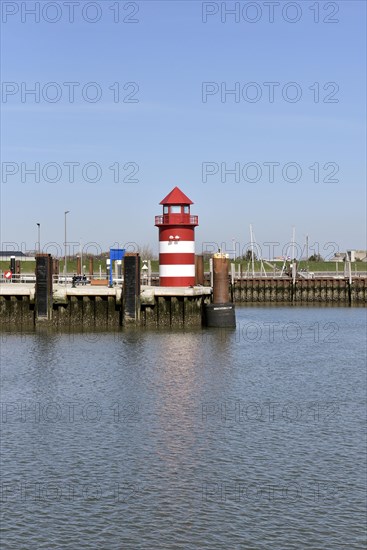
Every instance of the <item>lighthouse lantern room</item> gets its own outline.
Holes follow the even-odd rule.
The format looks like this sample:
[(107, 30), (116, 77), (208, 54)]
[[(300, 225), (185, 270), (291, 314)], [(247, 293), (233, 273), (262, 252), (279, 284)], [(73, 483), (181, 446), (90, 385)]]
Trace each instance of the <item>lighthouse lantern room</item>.
[(195, 228), (198, 224), (198, 216), (191, 215), (190, 210), (190, 205), (194, 203), (176, 186), (160, 203), (163, 207), (163, 214), (155, 217), (155, 224), (159, 229), (159, 268), (160, 286), (186, 287), (195, 285), (195, 241), (194, 232)]

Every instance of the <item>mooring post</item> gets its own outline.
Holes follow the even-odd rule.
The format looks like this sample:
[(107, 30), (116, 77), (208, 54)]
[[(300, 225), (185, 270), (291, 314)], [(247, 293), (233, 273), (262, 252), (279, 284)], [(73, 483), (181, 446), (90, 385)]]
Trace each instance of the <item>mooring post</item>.
[(52, 258), (50, 254), (36, 254), (36, 276), (35, 299), (35, 307), (36, 321), (52, 320), (53, 291), (52, 280)]
[(204, 260), (203, 255), (196, 255), (195, 258), (195, 284), (204, 286)]
[(224, 254), (218, 253), (214, 254), (213, 261), (213, 303), (217, 304), (229, 302), (229, 296), (228, 273), (228, 260)]
[(228, 260), (225, 254), (218, 253), (213, 256), (213, 303), (205, 305), (205, 319), (208, 327), (230, 327), (235, 328), (236, 324), (235, 312), (235, 308), (234, 304), (229, 302)]
[(123, 301), (123, 324), (132, 323), (138, 323), (140, 320), (140, 257), (138, 253), (126, 253), (124, 257), (124, 272)]

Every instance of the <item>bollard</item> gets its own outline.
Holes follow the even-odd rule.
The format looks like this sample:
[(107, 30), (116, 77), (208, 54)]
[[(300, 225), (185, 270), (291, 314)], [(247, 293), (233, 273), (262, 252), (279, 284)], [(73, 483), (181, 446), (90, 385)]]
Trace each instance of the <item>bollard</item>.
[(35, 309), (36, 321), (52, 320), (53, 291), (52, 284), (52, 259), (50, 254), (36, 254), (36, 276), (35, 299)]
[(204, 260), (203, 255), (196, 255), (195, 258), (195, 284), (203, 286), (204, 284)]
[(229, 296), (228, 273), (228, 259), (222, 254), (219, 253), (214, 255), (213, 260), (213, 303), (225, 303), (229, 302)]
[(236, 328), (235, 308), (234, 304), (229, 302), (228, 262), (228, 260), (225, 255), (221, 253), (216, 253), (213, 258), (213, 303), (205, 305), (205, 322), (208, 327), (232, 328)]
[(126, 253), (124, 257), (124, 275), (123, 298), (123, 324), (135, 322), (136, 323), (140, 321), (140, 257), (138, 253)]

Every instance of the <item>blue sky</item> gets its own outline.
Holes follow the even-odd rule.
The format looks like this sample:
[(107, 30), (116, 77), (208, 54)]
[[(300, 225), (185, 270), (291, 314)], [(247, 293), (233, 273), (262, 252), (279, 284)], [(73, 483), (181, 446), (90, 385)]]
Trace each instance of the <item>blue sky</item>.
[[(119, 22), (113, 22), (117, 1), (75, 3), (74, 23), (69, 21), (69, 9), (64, 2), (40, 2), (40, 20), (22, 11), (22, 2), (2, 2), (2, 119), (1, 242), (14, 242), (29, 251), (37, 239), (37, 222), (41, 223), (41, 243), (57, 242), (63, 252), (64, 211), (68, 209), (68, 241), (98, 243), (104, 251), (111, 245), (136, 242), (157, 249), (158, 233), (153, 216), (161, 213), (160, 200), (177, 184), (194, 202), (192, 212), (200, 216), (196, 233), (197, 253), (208, 243), (222, 243), (229, 252), (234, 238), (240, 251), (249, 242), (249, 223), (253, 225), (257, 242), (279, 242), (278, 254), (291, 238), (294, 225), (297, 243), (304, 244), (306, 234), (324, 256), (337, 249), (366, 248), (365, 191), (366, 170), (365, 107), (366, 83), (366, 2), (319, 2), (319, 22), (315, 22), (315, 2), (279, 2), (274, 8), (274, 23), (270, 23), (267, 2), (238, 3), (238, 19), (221, 11), (221, 2), (179, 1), (120, 2)], [(39, 164), (40, 181), (25, 170)], [(23, 93), (39, 84), (39, 97)], [(70, 86), (63, 83), (74, 81), (74, 102), (69, 101)], [(75, 182), (70, 182), (70, 163), (75, 162)], [(269, 82), (274, 83), (274, 101), (269, 101)], [(216, 93), (204, 97), (207, 82)], [(274, 164), (274, 182), (269, 176), (269, 162)], [(237, 179), (224, 171), (237, 168)], [(117, 166), (121, 167), (118, 182), (113, 181)], [(37, 2), (26, 2), (27, 9), (34, 9)], [(236, 89), (239, 94), (225, 94), (226, 90)], [(236, 2), (223, 3), (230, 10)], [(98, 172), (101, 180), (90, 182)], [(87, 20), (101, 16), (94, 24)], [(102, 95), (93, 103), (95, 93)], [(61, 99), (52, 102), (58, 92)]]

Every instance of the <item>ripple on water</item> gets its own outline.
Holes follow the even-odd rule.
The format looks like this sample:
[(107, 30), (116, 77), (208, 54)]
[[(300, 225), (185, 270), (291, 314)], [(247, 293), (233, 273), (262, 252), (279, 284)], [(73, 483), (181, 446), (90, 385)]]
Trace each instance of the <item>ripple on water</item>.
[[(2, 343), (2, 402), (10, 406), (3, 411), (1, 472), (3, 477), (2, 548), (41, 549), (154, 549), (241, 548), (268, 549), (362, 548), (364, 535), (366, 441), (362, 434), (366, 399), (365, 370), (365, 311), (360, 309), (237, 308), (238, 331), (135, 331), (117, 334), (100, 333), (94, 339), (79, 335), (29, 333), (25, 339), (13, 334)], [(270, 322), (281, 328), (290, 323), (301, 327), (301, 339), (287, 342), (279, 330), (272, 341), (265, 334)], [(251, 321), (261, 327), (261, 338), (253, 342), (243, 329)], [(329, 342), (323, 331), (328, 322), (338, 326), (337, 342)], [(319, 342), (309, 327), (320, 326)]]

